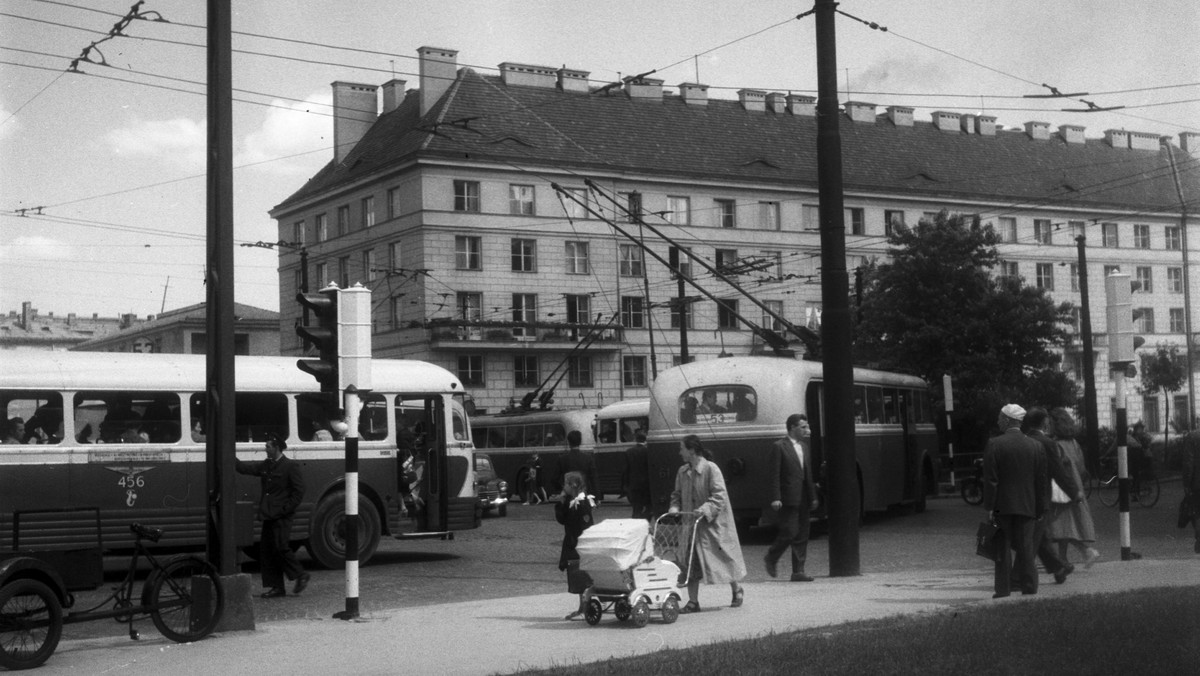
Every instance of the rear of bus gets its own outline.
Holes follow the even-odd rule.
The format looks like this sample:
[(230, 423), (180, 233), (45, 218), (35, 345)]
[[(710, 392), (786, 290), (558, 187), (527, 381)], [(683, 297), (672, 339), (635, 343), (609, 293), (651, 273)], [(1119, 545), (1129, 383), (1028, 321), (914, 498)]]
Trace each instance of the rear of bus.
[(507, 481), (513, 495), (523, 495), (536, 463), (541, 469), (535, 480), (549, 494), (555, 493), (554, 479), (558, 462), (567, 449), (566, 437), (570, 431), (579, 431), (582, 440), (581, 451), (594, 452), (593, 423), (597, 409), (563, 409), (559, 410), (537, 410), (474, 416), (471, 420), (472, 436), (475, 448), (481, 452), (487, 453), (499, 478)]

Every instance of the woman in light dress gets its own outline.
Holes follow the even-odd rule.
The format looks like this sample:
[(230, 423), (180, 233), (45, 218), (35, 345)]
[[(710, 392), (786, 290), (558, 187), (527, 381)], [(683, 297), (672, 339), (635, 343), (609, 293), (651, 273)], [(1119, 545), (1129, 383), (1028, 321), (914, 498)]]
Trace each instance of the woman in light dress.
[[(1057, 542), (1060, 559), (1068, 561), (1068, 546), (1074, 546), (1081, 555), (1085, 568), (1090, 568), (1101, 555), (1093, 546), (1095, 539), (1095, 529), (1087, 499), (1063, 504), (1052, 503), (1049, 518), (1048, 533), (1051, 540)], [(1056, 408), (1050, 412), (1051, 423), (1050, 431), (1059, 448), (1068, 472), (1082, 491), (1087, 473), (1082, 451), (1075, 437), (1077, 426), (1069, 412), (1062, 408)]]

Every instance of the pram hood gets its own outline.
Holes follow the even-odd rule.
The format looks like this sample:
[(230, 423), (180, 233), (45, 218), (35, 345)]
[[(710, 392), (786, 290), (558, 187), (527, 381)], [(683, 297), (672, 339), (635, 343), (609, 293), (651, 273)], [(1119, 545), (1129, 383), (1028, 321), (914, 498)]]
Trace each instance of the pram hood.
[(607, 519), (590, 527), (580, 535), (576, 548), (580, 556), (580, 568), (585, 571), (626, 570), (654, 555), (654, 547), (649, 531), (649, 525), (644, 519)]

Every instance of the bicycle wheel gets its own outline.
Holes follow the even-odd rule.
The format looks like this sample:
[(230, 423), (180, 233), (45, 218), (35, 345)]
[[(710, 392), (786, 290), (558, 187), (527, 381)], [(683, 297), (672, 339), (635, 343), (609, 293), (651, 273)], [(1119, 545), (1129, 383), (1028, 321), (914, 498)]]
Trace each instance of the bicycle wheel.
[(1138, 501), (1141, 506), (1147, 508), (1153, 507), (1158, 502), (1160, 495), (1160, 486), (1158, 478), (1155, 476), (1141, 478), (1138, 493)]
[(1099, 477), (1096, 487), (1096, 492), (1098, 492), (1100, 501), (1104, 506), (1111, 507), (1117, 505), (1119, 498), (1119, 481), (1116, 475)]
[(983, 500), (983, 495), (982, 484), (978, 479), (972, 478), (968, 478), (963, 481), (961, 485), (960, 491), (962, 499), (969, 505), (976, 506), (982, 504)]
[(61, 637), (63, 624), (62, 609), (59, 600), (52, 590), (42, 582), (31, 579), (16, 579), (0, 588), (0, 665), (9, 670), (31, 669), (42, 664), (54, 653)]
[[(190, 556), (170, 561), (147, 580), (144, 602), (154, 624), (165, 637), (180, 643), (199, 640), (212, 632), (221, 618), (224, 603), (223, 588), (218, 574), (213, 566), (200, 558)], [(204, 578), (198, 583), (207, 585), (211, 588), (209, 608), (198, 608), (195, 603), (194, 587), (198, 582), (192, 578)]]

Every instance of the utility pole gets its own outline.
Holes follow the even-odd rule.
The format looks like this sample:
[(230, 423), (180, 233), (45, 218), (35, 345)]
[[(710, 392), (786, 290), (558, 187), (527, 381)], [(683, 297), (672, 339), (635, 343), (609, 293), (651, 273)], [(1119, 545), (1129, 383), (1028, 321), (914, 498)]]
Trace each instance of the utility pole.
[(1081, 295), (1080, 328), (1083, 345), (1083, 360), (1085, 431), (1085, 446), (1084, 451), (1085, 463), (1090, 474), (1097, 475), (1099, 467), (1099, 447), (1098, 416), (1094, 367), (1095, 361), (1091, 323), (1086, 252), (1086, 238), (1082, 234), (1076, 237), (1078, 253), (1078, 283)]
[(1196, 431), (1197, 413), (1195, 382), (1195, 374), (1196, 364), (1192, 317), (1190, 258), (1188, 238), (1188, 222), (1187, 201), (1183, 193), (1178, 170), (1171, 142), (1164, 141), (1171, 168), (1177, 196), (1180, 206), (1180, 228), (1183, 274), (1185, 343), (1188, 381), (1188, 400), (1189, 406), (1187, 422), (1187, 430)]
[(860, 575), (859, 542), (860, 495), (857, 482), (853, 406), (852, 328), (849, 304), (849, 282), (846, 268), (842, 165), (839, 128), (835, 17), (837, 3), (833, 0), (816, 0), (815, 7), (818, 89), (817, 112), (817, 153), (820, 221), (822, 306), (821, 342), (823, 359), (825, 417), (824, 444), (827, 473), (830, 573), (834, 577)]

